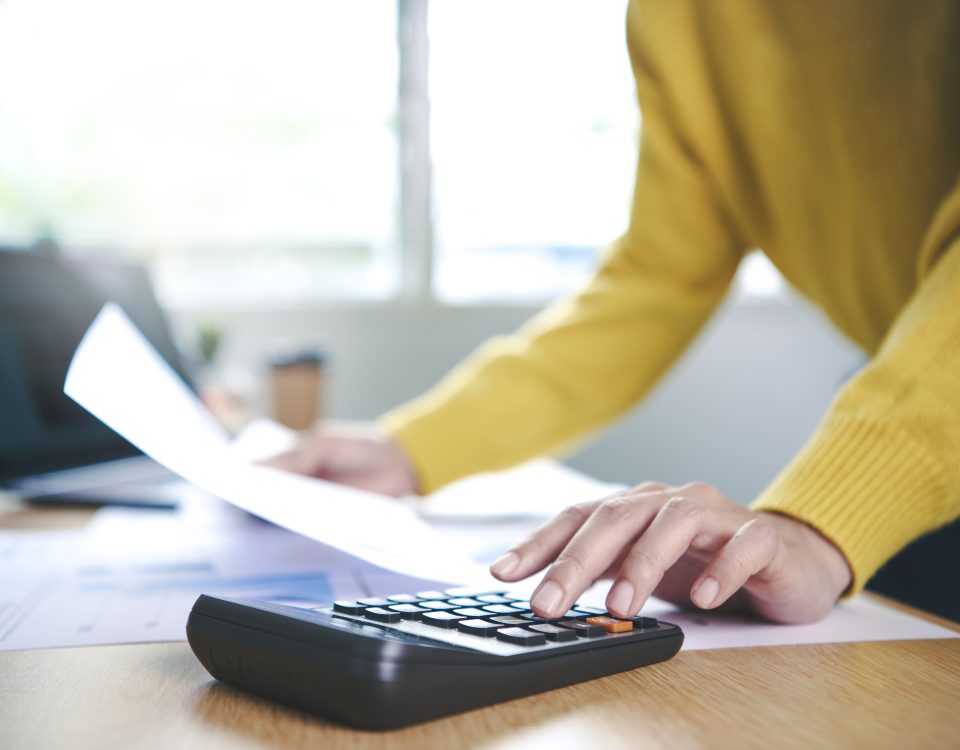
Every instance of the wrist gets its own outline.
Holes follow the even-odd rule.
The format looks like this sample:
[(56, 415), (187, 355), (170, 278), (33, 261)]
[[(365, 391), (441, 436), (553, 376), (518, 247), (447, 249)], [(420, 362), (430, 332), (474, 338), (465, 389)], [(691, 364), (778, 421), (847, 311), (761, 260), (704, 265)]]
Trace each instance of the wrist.
[(397, 494), (405, 494), (418, 495), (422, 493), (419, 478), (412, 462), (398, 442), (387, 434), (383, 438), (385, 448), (389, 457), (389, 462), (396, 467), (397, 474), (401, 477), (400, 481), (403, 486), (403, 491)]
[(826, 586), (834, 602), (842, 596), (849, 588), (853, 579), (852, 572), (846, 557), (839, 547), (814, 527), (794, 517), (772, 511), (760, 511), (762, 515), (780, 531), (785, 543), (798, 550), (802, 550), (803, 555), (816, 569), (819, 578)]

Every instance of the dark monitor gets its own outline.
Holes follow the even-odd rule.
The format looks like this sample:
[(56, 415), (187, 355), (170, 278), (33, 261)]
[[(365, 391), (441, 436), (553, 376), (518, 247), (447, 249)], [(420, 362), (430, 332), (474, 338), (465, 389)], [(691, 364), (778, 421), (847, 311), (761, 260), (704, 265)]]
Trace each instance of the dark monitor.
[(0, 251), (0, 481), (138, 455), (139, 451), (62, 393), (68, 363), (86, 330), (106, 301), (117, 302), (155, 347), (186, 382), (190, 382), (184, 363), (176, 348), (167, 321), (157, 301), (145, 270), (138, 265), (114, 260), (66, 258), (23, 252)]

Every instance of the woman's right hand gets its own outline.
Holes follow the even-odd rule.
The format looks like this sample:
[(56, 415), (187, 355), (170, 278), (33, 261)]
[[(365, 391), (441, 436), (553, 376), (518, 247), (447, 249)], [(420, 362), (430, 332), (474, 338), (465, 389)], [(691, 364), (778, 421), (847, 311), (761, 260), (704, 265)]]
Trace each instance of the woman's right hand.
[(418, 490), (417, 476), (410, 461), (399, 445), (375, 423), (359, 422), (325, 422), (301, 435), (299, 445), (294, 449), (265, 460), (265, 465), (354, 487), (393, 496), (415, 494)]

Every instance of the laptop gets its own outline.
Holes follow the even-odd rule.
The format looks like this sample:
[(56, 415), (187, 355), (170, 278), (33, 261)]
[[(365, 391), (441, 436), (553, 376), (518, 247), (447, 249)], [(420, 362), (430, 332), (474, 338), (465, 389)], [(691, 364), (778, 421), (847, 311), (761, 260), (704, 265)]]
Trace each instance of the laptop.
[(142, 453), (62, 393), (67, 366), (81, 338), (105, 302), (116, 301), (188, 385), (192, 383), (145, 271), (140, 265), (109, 259), (86, 259), (0, 249), (0, 485), (29, 500), (71, 503), (109, 503), (173, 508), (188, 485)]

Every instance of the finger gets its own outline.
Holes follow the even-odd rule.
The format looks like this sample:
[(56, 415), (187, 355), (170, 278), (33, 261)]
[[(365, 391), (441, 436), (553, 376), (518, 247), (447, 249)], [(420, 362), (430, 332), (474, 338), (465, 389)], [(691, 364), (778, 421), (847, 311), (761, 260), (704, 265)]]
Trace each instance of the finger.
[(608, 498), (573, 505), (567, 508), (527, 539), (509, 550), (491, 565), (491, 573), (500, 580), (511, 581), (521, 580), (540, 570), (555, 559), (600, 504), (611, 499), (635, 492), (651, 491), (667, 486), (654, 482), (648, 482), (627, 491), (616, 494)]
[(567, 611), (576, 599), (606, 571), (638, 533), (642, 533), (666, 499), (665, 494), (656, 492), (635, 494), (630, 492), (601, 502), (591, 515), (560, 553), (531, 598), (531, 606), (536, 613), (544, 617), (556, 617)]
[(329, 450), (328, 442), (323, 436), (304, 436), (300, 441), (297, 447), (263, 461), (264, 465), (302, 475), (320, 477), (326, 468)]
[(691, 588), (691, 599), (699, 608), (712, 609), (720, 605), (741, 588), (752, 577), (768, 569), (778, 566), (784, 553), (783, 543), (775, 528), (763, 519), (754, 518), (742, 526), (717, 553)]
[(660, 507), (648, 527), (626, 555), (605, 602), (609, 611), (621, 617), (631, 617), (638, 612), (664, 576), (692, 546), (698, 549), (718, 549), (734, 535), (743, 523), (745, 512), (738, 509), (716, 508), (709, 500), (683, 495), (673, 495)]
[(491, 573), (500, 580), (509, 581), (521, 580), (538, 571), (555, 558), (602, 501), (593, 501), (573, 505), (566, 508), (554, 518), (523, 541), (506, 552), (491, 565)]
[(302, 462), (301, 449), (293, 449), (270, 457), (259, 461), (260, 465), (266, 466), (292, 472), (297, 472)]
[(684, 497), (691, 497), (703, 502), (708, 505), (719, 507), (729, 507), (732, 501), (720, 490), (714, 486), (701, 481), (697, 481), (676, 487), (676, 495)]

